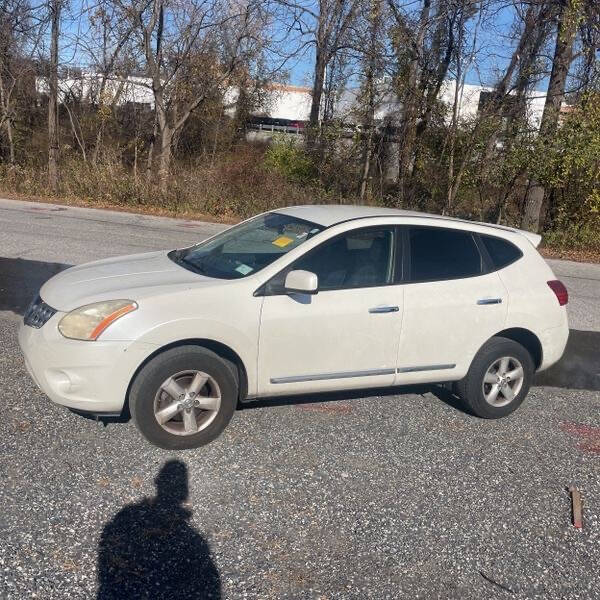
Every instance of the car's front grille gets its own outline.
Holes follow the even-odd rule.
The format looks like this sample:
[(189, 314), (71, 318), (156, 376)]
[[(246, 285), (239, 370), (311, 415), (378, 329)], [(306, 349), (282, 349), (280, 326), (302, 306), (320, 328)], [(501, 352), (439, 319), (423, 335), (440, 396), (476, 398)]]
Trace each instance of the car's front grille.
[(56, 313), (56, 310), (48, 305), (38, 296), (37, 296), (28, 307), (24, 315), (24, 324), (39, 329)]

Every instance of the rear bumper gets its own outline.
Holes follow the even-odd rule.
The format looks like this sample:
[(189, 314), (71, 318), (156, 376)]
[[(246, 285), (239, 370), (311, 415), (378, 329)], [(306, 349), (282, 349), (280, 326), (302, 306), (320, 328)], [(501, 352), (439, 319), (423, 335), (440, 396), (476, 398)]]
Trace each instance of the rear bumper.
[(568, 323), (566, 317), (560, 326), (544, 330), (541, 334), (540, 339), (543, 354), (541, 364), (538, 371), (544, 371), (560, 360), (565, 350), (569, 335)]
[(135, 342), (100, 341), (90, 342), (65, 339), (57, 330), (56, 323), (62, 315), (58, 314), (53, 317), (41, 328), (37, 329), (21, 324), (18, 335), (19, 343), (23, 353), (27, 370), (38, 387), (55, 403), (74, 409), (94, 414), (110, 413), (117, 414), (122, 412), (130, 382), (137, 368), (154, 349), (148, 345)]

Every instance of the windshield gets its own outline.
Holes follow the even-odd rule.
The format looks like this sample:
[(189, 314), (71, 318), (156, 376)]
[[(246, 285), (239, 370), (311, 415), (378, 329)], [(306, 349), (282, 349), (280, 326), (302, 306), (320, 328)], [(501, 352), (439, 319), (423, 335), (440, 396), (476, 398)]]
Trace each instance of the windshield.
[(169, 253), (171, 259), (192, 271), (211, 277), (226, 279), (242, 278), (259, 271), (277, 259), (323, 230), (324, 227), (308, 221), (278, 213), (267, 213), (236, 226), (199, 245)]

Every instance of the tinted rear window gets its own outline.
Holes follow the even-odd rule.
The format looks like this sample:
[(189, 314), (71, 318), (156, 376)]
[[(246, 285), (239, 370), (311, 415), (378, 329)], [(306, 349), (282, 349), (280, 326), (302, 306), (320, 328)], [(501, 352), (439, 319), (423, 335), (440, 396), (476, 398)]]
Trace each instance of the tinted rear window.
[(481, 235), (481, 239), (487, 250), (493, 262), (496, 269), (500, 269), (516, 261), (522, 256), (522, 252), (515, 246), (511, 243), (503, 239), (491, 236)]
[(409, 234), (411, 264), (410, 281), (425, 281), (464, 278), (482, 274), (482, 260), (476, 243), (471, 233), (463, 231), (438, 228), (423, 228), (415, 227), (410, 229)]

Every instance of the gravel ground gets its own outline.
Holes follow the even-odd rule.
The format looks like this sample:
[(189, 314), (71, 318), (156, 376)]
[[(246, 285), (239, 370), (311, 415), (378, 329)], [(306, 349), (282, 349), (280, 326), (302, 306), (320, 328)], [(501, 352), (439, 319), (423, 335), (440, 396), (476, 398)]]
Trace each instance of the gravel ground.
[[(600, 416), (598, 315), (600, 292), (595, 270), (559, 263), (574, 300), (576, 329), (566, 368), (555, 368), (550, 386), (535, 386), (521, 409), (504, 420), (488, 422), (466, 415), (443, 388), (402, 389), (265, 401), (237, 412), (223, 436), (205, 448), (173, 455), (146, 444), (130, 422), (96, 423), (53, 405), (34, 386), (25, 371), (14, 334), (25, 296), (59, 266), (112, 254), (182, 244), (207, 234), (216, 226), (135, 217), (75, 209), (38, 216), (34, 205), (0, 205), (0, 335), (0, 502), (0, 598), (375, 598), (600, 598)], [(584, 497), (584, 529), (572, 527), (568, 486), (577, 485)], [(578, 380), (573, 370), (586, 369), (587, 377)], [(102, 233), (111, 230), (110, 245)]]

